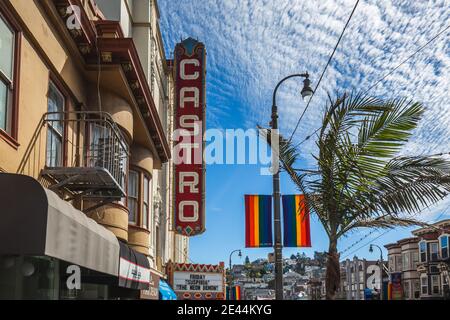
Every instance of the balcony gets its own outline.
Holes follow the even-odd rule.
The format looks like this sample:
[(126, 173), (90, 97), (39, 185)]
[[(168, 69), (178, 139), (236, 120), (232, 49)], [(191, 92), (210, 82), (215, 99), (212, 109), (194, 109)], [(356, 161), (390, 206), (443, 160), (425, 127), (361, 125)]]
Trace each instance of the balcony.
[(85, 200), (101, 202), (96, 208), (106, 203), (119, 200), (126, 196), (125, 187), (129, 153), (126, 141), (117, 125), (107, 112), (51, 112), (44, 115), (22, 160), (18, 173), (34, 176), (45, 186), (54, 191), (67, 200)]

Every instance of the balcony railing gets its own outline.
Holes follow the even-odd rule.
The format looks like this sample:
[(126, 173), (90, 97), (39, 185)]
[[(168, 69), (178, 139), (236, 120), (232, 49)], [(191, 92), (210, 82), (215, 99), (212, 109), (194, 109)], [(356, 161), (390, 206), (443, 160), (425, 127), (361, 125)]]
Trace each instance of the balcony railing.
[(129, 151), (126, 141), (117, 125), (108, 113), (104, 112), (50, 112), (43, 116), (37, 129), (20, 165), (18, 173), (29, 175), (35, 177), (48, 188), (63, 194), (71, 194), (75, 199), (78, 195), (84, 199), (95, 198), (107, 198), (111, 200), (117, 200), (125, 196), (126, 172), (127, 172)]

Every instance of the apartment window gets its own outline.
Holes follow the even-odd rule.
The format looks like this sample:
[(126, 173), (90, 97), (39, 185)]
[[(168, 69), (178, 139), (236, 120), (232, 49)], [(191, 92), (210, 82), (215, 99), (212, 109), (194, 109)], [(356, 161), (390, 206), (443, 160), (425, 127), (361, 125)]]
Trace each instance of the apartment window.
[(143, 216), (142, 220), (143, 222), (143, 227), (150, 230), (149, 221), (151, 207), (151, 203), (150, 200), (152, 196), (151, 189), (151, 179), (146, 175), (144, 175), (143, 206), (142, 214)]
[(419, 299), (420, 297), (420, 284), (419, 280), (414, 280), (413, 283), (413, 289), (414, 295), (414, 299)]
[(402, 253), (402, 259), (403, 267), (403, 271), (405, 271), (410, 270), (411, 266), (410, 265), (410, 253), (408, 252), (404, 253)]
[(0, 95), (0, 129), (9, 135), (14, 136), (17, 134), (15, 126), (15, 109), (16, 99), (14, 95), (15, 86), (16, 86), (18, 82), (16, 78), (17, 76), (15, 68), (19, 59), (18, 54), (18, 33), (0, 11)]
[(128, 197), (129, 219), (129, 223), (134, 224), (138, 223), (137, 222), (139, 197), (139, 176), (138, 172), (130, 170), (129, 172), (128, 181)]
[(394, 272), (395, 270), (395, 258), (394, 256), (390, 256), (389, 259), (389, 270), (390, 272)]
[(437, 261), (438, 259), (438, 251), (439, 253), (438, 243), (434, 242), (430, 244), (430, 260), (433, 261)]
[(428, 295), (428, 276), (426, 275), (421, 275), (420, 282), (421, 280), (421, 294), (424, 295)]
[(64, 125), (63, 121), (65, 105), (65, 97), (52, 82), (50, 82), (48, 92), (48, 113), (47, 134), (46, 163), (48, 167), (59, 167), (63, 166), (63, 143)]
[(397, 255), (396, 258), (396, 271), (401, 271), (402, 269), (402, 257), (401, 255)]
[(442, 235), (440, 238), (440, 248), (441, 258), (445, 260), (446, 259), (449, 257), (449, 246), (448, 248), (449, 236), (447, 235)]
[(411, 299), (411, 295), (410, 290), (411, 290), (410, 281), (405, 281), (404, 284), (404, 298), (408, 300)]
[(413, 261), (413, 269), (416, 270), (417, 270), (418, 265), (419, 261), (419, 254), (418, 252), (414, 252), (412, 253)]
[(425, 241), (421, 241), (419, 244), (420, 260), (421, 263), (423, 263), (427, 261), (427, 245)]
[(432, 275), (431, 278), (431, 282), (432, 294), (437, 295), (440, 293), (440, 287), (439, 276), (437, 275)]

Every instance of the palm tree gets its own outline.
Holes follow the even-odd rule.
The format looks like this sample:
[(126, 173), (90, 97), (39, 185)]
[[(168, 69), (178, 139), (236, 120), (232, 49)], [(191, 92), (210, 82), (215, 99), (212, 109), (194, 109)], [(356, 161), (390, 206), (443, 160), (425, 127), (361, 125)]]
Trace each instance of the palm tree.
[[(396, 226), (424, 225), (424, 223), (414, 218), (421, 210), (441, 200), (450, 193), (450, 163), (442, 158), (430, 156), (396, 156), (408, 140), (422, 117), (424, 110), (421, 104), (399, 99), (387, 101), (356, 94), (342, 96), (334, 101), (330, 96), (330, 103), (326, 106), (317, 142), (318, 154), (312, 155), (317, 163), (317, 170), (302, 170), (295, 167), (301, 153), (292, 142), (280, 137), (280, 157), (281, 169), (288, 174), (298, 189), (305, 197), (309, 212), (315, 214), (323, 226), (329, 238), (329, 244), (326, 275), (326, 299), (334, 299), (340, 280), (339, 254), (337, 248), (338, 240), (349, 232), (358, 228), (392, 228)], [(270, 133), (265, 136), (270, 144)]]

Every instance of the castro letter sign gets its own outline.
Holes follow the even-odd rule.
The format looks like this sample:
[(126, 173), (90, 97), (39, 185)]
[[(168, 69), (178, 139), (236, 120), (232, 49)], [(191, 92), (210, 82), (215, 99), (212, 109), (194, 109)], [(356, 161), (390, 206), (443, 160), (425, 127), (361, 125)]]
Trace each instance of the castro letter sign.
[(204, 204), (205, 176), (205, 169), (203, 157), (204, 143), (203, 135), (205, 128), (206, 91), (205, 87), (206, 67), (206, 52), (203, 44), (189, 37), (177, 45), (175, 51), (175, 87), (176, 93), (175, 104), (176, 108), (175, 115), (174, 150), (173, 155), (174, 159), (175, 185), (174, 228), (177, 233), (188, 236), (198, 235), (205, 231), (205, 208)]

